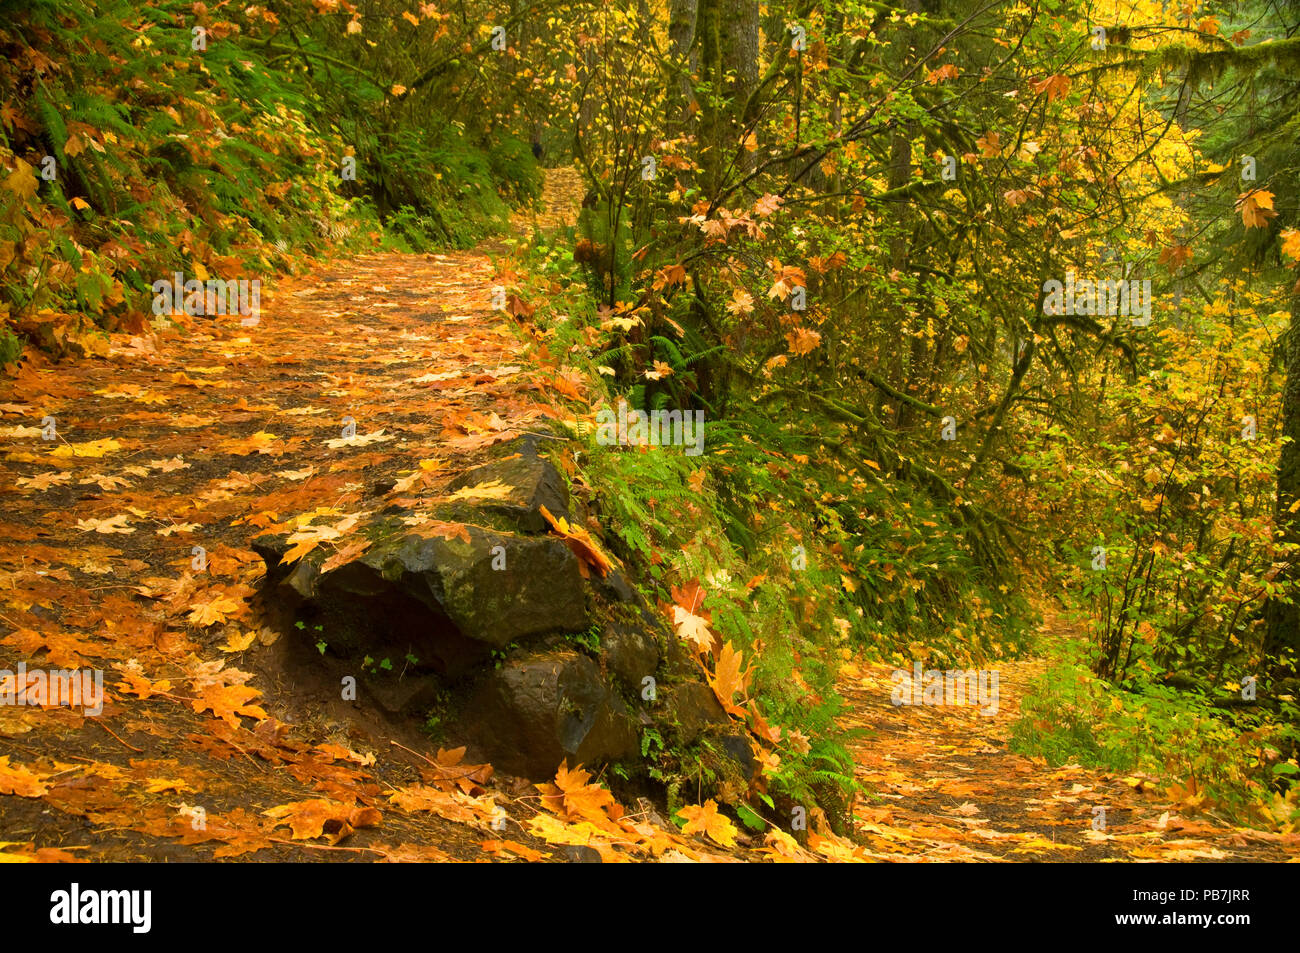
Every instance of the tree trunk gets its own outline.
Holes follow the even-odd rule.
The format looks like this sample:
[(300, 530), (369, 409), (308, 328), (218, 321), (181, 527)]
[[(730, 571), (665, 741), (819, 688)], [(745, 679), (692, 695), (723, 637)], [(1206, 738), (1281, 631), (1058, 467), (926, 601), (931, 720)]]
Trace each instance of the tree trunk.
[(758, 45), (759, 27), (757, 0), (700, 0), (697, 24), (701, 56), (701, 79), (711, 84), (715, 99), (706, 108), (702, 133), (705, 147), (706, 181), (711, 194), (717, 194), (732, 164), (743, 167), (743, 161), (738, 159), (744, 110), (758, 82)]
[[(1281, 451), (1277, 474), (1277, 491), (1275, 509), (1275, 539), (1280, 543), (1297, 547), (1297, 552), (1288, 555), (1289, 566), (1281, 572), (1275, 581), (1293, 600), (1300, 585), (1300, 507), (1295, 507), (1300, 500), (1300, 297), (1293, 297), (1290, 326), (1285, 352), (1286, 376), (1282, 394), (1282, 434), (1289, 439)], [(1266, 605), (1267, 636), (1265, 642), (1265, 652), (1275, 655), (1290, 650), (1300, 657), (1300, 606), (1273, 599)], [(1295, 660), (1293, 656), (1289, 667), (1295, 668)]]
[(675, 131), (685, 126), (690, 105), (694, 100), (691, 75), (698, 66), (698, 54), (694, 51), (699, 11), (699, 0), (670, 0), (669, 36), (673, 58), (680, 72), (668, 91), (667, 115), (668, 127)]
[(736, 168), (748, 172), (754, 165), (754, 154), (740, 146), (751, 117), (748, 106), (759, 81), (758, 57), (760, 29), (759, 6), (757, 0), (722, 0), (719, 33), (723, 69), (726, 74), (725, 90), (729, 100), (729, 118), (730, 156), (736, 156), (739, 149)]

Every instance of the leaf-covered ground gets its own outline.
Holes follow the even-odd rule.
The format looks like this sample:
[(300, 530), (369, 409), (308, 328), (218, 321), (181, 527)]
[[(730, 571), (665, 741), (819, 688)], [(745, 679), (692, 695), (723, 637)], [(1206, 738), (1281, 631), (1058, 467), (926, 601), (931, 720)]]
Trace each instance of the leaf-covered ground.
[[(1300, 857), (1300, 837), (1237, 827), (1206, 814), (1180, 812), (1175, 790), (1144, 774), (1114, 774), (1068, 765), (1053, 768), (1043, 759), (1020, 756), (1009, 749), (1010, 726), (1020, 716), (1020, 701), (1046, 664), (1041, 658), (999, 663), (998, 711), (987, 716), (972, 706), (893, 706), (893, 667), (877, 664), (846, 664), (841, 672), (841, 690), (854, 711), (845, 723), (868, 730), (853, 747), (858, 779), (872, 795), (857, 805), (857, 829), (871, 849), (902, 861), (1278, 861)], [(1039, 642), (1045, 647), (1078, 634), (1049, 608)]]
[[(824, 833), (801, 847), (785, 832), (749, 836), (706, 804), (687, 807), (684, 832), (659, 817), (649, 803), (618, 805), (595, 777), (562, 768), (552, 786), (500, 777), (354, 709), (348, 731), (341, 712), (303, 702), (292, 647), (267, 624), (255, 591), (263, 567), (247, 541), (268, 527), (298, 529), (303, 544), (347, 552), (353, 515), (397, 504), (418, 524), (421, 501), (482, 459), (483, 450), (586, 398), (583, 380), (537, 348), (526, 353), (527, 331), (489, 304), (499, 276), (485, 251), (442, 255), (378, 255), (325, 264), (264, 294), (260, 324), (180, 317), (180, 326), (146, 336), (116, 336), (107, 356), (49, 366), (29, 363), (0, 389), (0, 604), (0, 667), (103, 668), (108, 698), (100, 718), (62, 707), (0, 706), (0, 852), (4, 859), (81, 860), (193, 859), (438, 860), (871, 860), (1284, 859), (1296, 842), (1172, 814), (1150, 783), (1074, 769), (1055, 771), (1007, 753), (1005, 734), (1032, 661), (1003, 666), (1001, 710), (991, 719), (964, 708), (896, 708), (889, 703), (889, 669), (864, 663), (846, 664), (841, 684), (854, 710), (849, 723), (872, 728), (855, 749), (860, 779), (873, 796), (856, 805), (858, 843)], [(554, 196), (572, 201), (573, 178), (552, 176), (547, 227), (564, 214)], [(1093, 833), (1091, 805), (1108, 805), (1109, 828)], [(53, 416), (58, 439), (43, 440), (41, 420)], [(375, 478), (398, 472), (396, 486)]]

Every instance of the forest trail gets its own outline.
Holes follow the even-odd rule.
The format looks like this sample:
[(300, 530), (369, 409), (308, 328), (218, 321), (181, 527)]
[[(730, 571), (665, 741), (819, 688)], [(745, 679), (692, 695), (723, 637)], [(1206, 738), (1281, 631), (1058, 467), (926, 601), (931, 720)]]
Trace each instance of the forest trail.
[[(62, 707), (0, 706), (0, 841), (40, 859), (191, 859), (275, 852), (277, 859), (348, 859), (356, 854), (306, 850), (259, 812), (299, 804), (345, 823), (355, 810), (384, 807), (383, 836), (369, 839), (361, 856), (419, 860), (477, 857), (494, 805), (481, 789), (428, 792), (421, 809), (391, 810), (386, 798), (429, 766), (373, 734), (363, 756), (359, 736), (293, 697), (293, 676), (274, 660), (284, 647), (253, 605), (263, 565), (247, 543), (261, 528), (301, 513), (347, 514), (375, 504), (377, 470), (453, 476), (477, 450), (525, 431), (538, 416), (554, 412), (547, 395), (574, 392), (576, 384), (515, 363), (522, 347), (518, 332), (490, 304), (493, 269), (485, 254), (363, 255), (282, 280), (263, 300), (259, 324), (178, 315), (178, 327), (114, 340), (106, 359), (27, 364), (0, 388), (0, 491), (4, 496), (0, 526), (0, 664), (103, 669), (107, 700), (100, 718)], [(54, 417), (58, 440), (44, 442), (33, 422)], [(205, 810), (206, 827), (192, 827), (191, 808)]]
[[(859, 779), (871, 794), (857, 802), (859, 845), (826, 835), (799, 849), (787, 835), (745, 836), (730, 850), (681, 834), (647, 810), (625, 816), (594, 794), (556, 819), (527, 782), (479, 781), (449, 753), (414, 754), (375, 731), (350, 730), (294, 695), (293, 672), (273, 663), (284, 644), (258, 614), (256, 592), (264, 567), (247, 542), (259, 530), (302, 513), (343, 514), (384, 505), (376, 473), (455, 475), (484, 447), (526, 432), (562, 398), (587, 398), (580, 376), (523, 363), (521, 331), (489, 304), (495, 269), (484, 251), (421, 255), (374, 254), (326, 263), (310, 274), (285, 279), (264, 299), (260, 323), (178, 317), (179, 327), (115, 339), (104, 359), (28, 365), (0, 387), (0, 492), (4, 498), (0, 529), (0, 660), (104, 669), (108, 699), (98, 719), (64, 707), (0, 706), (0, 851), (13, 859), (382, 859), (393, 860), (574, 859), (738, 860), (1283, 859), (1279, 838), (1169, 815), (1161, 827), (1160, 797), (1117, 778), (1075, 769), (1053, 771), (1007, 752), (1005, 738), (1025, 686), (1042, 662), (1002, 665), (1000, 708), (992, 719), (962, 708), (894, 708), (887, 665), (846, 665), (841, 683), (853, 710), (846, 722), (873, 730), (854, 745)], [(551, 174), (539, 227), (552, 228), (576, 203), (574, 175)], [(1108, 806), (1107, 832), (1091, 833), (1091, 804)], [(47, 442), (29, 422), (54, 417), (58, 438)], [(510, 818), (504, 831), (491, 825), (499, 808)]]
[[(1300, 838), (1233, 826), (1208, 815), (1181, 816), (1163, 786), (1145, 774), (1113, 774), (1069, 764), (1053, 769), (1042, 759), (1018, 755), (1009, 749), (1010, 728), (1020, 715), (1020, 702), (1049, 664), (1043, 657), (999, 662), (998, 705), (995, 714), (983, 715), (975, 706), (893, 706), (894, 667), (878, 663), (848, 664), (842, 669), (839, 688), (852, 709), (841, 725), (867, 729), (867, 734), (849, 745), (857, 766), (857, 778), (869, 793), (856, 804), (856, 831), (874, 851), (913, 861), (1283, 861), (1300, 856)], [(1039, 640), (1045, 645), (1082, 636), (1053, 609), (1046, 608)], [(1104, 829), (1094, 829), (1094, 820), (1104, 816)]]

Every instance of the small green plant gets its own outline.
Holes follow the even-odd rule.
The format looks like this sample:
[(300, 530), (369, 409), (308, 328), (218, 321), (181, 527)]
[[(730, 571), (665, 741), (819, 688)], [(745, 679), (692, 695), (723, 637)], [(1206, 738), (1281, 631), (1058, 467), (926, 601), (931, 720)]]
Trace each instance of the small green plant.
[[(324, 655), (328, 647), (328, 642), (323, 638), (324, 628), (322, 624), (317, 624), (310, 627), (312, 632), (316, 633), (317, 639), (314, 644), (320, 654)], [(295, 620), (294, 627), (300, 631), (306, 631), (308, 628), (307, 624), (302, 620)]]
[(16, 362), (22, 350), (22, 343), (8, 328), (0, 328), (0, 367)]
[(735, 806), (736, 812), (740, 820), (750, 831), (761, 832), (767, 828), (768, 824), (765, 820), (746, 804), (740, 803)]
[(440, 742), (445, 740), (447, 726), (451, 716), (451, 698), (446, 692), (439, 692), (436, 697), (432, 706), (427, 713), (423, 728), (425, 733), (434, 741)]
[(652, 757), (652, 751), (656, 754), (664, 751), (666, 747), (664, 740), (657, 730), (653, 728), (646, 728), (642, 734), (640, 747), (642, 757), (647, 758)]
[(490, 650), (490, 658), (494, 661), (494, 666), (497, 670), (501, 669), (505, 659), (518, 646), (518, 642), (512, 642), (502, 648)]
[(599, 623), (593, 623), (586, 631), (579, 633), (572, 633), (568, 635), (569, 641), (582, 647), (594, 654), (599, 654), (601, 646), (601, 629)]

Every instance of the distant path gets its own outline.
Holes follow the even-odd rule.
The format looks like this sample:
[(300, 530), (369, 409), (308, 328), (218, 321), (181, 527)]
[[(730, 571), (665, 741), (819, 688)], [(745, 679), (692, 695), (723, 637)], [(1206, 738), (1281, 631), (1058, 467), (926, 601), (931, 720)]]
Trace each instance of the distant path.
[[(899, 861), (1095, 861), (1107, 859), (1142, 861), (1282, 861), (1300, 856), (1300, 835), (1282, 836), (1232, 827), (1205, 815), (1179, 816), (1163, 790), (1147, 777), (1116, 775), (1069, 765), (1058, 769), (1008, 751), (1008, 737), (1026, 691), (1047, 666), (1043, 658), (999, 663), (999, 705), (996, 715), (983, 716), (974, 707), (893, 706), (893, 667), (882, 664), (845, 667), (838, 687), (853, 708), (843, 725), (870, 729), (869, 735), (851, 744), (860, 783), (876, 797), (858, 798), (857, 829), (875, 856), (892, 855)], [(1046, 640), (1072, 638), (1068, 623), (1049, 614), (1042, 633)], [(1105, 807), (1105, 830), (1093, 830), (1094, 807)]]

